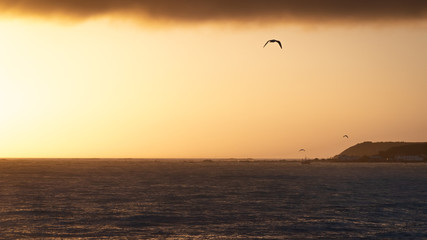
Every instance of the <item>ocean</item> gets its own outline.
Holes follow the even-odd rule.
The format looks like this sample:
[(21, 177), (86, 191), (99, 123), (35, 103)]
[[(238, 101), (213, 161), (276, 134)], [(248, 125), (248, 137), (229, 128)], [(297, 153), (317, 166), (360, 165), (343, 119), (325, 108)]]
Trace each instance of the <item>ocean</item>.
[(0, 160), (0, 239), (423, 239), (427, 239), (427, 163), (323, 163), (301, 164), (297, 162), (259, 161), (128, 160), (101, 159), (97, 160), (29, 160)]

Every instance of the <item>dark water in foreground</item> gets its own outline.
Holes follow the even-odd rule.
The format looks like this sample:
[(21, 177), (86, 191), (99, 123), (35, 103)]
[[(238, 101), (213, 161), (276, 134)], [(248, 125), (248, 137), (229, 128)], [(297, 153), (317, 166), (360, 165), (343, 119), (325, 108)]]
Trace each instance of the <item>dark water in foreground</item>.
[(427, 164), (361, 164), (315, 163), (310, 165), (276, 162), (196, 162), (98, 161), (0, 161), (0, 239), (34, 238), (47, 239), (80, 238), (85, 239), (266, 239), (427, 239)]

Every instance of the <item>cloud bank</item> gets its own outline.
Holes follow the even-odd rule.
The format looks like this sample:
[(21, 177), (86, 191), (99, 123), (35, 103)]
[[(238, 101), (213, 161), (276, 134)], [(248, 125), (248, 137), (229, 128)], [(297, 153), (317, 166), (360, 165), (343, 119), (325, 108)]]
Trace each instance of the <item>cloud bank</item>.
[(143, 19), (191, 22), (218, 21), (226, 21), (247, 22), (262, 21), (269, 22), (286, 20), (299, 21), (352, 21), (356, 22), (377, 21), (414, 21), (427, 19), (427, 0), (270, 0), (266, 1), (258, 0), (0, 0), (0, 13), (6, 13), (16, 15), (27, 15), (43, 17), (61, 16), (79, 20), (105, 15), (113, 14), (126, 15)]

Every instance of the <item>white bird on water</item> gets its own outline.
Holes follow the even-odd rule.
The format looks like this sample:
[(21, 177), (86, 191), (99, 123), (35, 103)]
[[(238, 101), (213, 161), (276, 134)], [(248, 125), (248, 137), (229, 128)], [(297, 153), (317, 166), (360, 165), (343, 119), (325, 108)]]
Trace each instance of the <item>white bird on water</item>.
[(269, 43), (278, 43), (278, 44), (282, 50), (282, 45), (280, 41), (275, 39), (270, 39), (272, 40), (268, 40), (265, 44), (264, 47)]

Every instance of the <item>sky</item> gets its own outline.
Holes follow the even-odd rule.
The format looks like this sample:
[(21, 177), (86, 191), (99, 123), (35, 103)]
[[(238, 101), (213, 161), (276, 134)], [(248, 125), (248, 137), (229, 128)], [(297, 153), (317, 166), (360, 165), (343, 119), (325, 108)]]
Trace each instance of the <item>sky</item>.
[[(131, 158), (321, 158), (335, 156), (346, 148), (363, 141), (427, 141), (427, 93), (427, 2), (415, 0), (364, 1), (312, 0), (231, 1), (103, 0), (82, 1), (76, 0), (0, 0), (0, 157)], [(266, 41), (273, 38), (281, 41), (284, 48), (272, 43), (263, 48)]]

